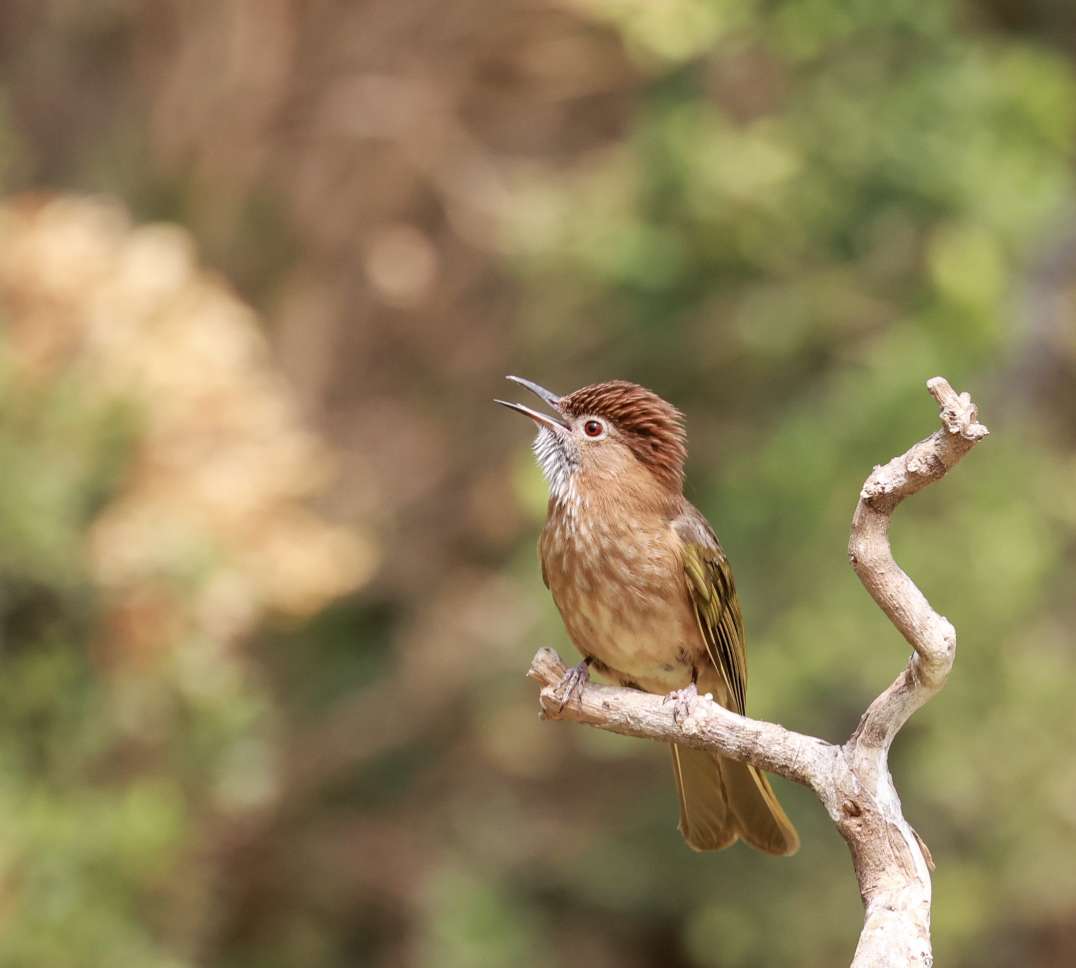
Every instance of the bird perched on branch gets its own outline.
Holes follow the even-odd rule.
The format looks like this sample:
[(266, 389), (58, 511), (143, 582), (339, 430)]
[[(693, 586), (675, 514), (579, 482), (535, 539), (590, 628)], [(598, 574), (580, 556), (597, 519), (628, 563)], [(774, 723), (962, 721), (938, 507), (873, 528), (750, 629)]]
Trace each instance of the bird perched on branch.
[[(507, 377), (536, 394), (553, 412), (549, 415), (517, 403), (495, 401), (529, 417), (538, 427), (533, 449), (549, 486), (548, 518), (539, 543), (542, 574), (572, 640), (584, 657), (558, 687), (558, 698), (565, 702), (586, 681), (590, 667), (625, 686), (670, 696), (681, 704), (700, 690), (731, 710), (744, 715), (747, 671), (742, 618), (730, 565), (706, 518), (682, 495), (686, 442), (682, 413), (651, 391), (625, 381), (602, 382), (561, 397), (526, 379)], [(764, 775), (753, 766), (676, 744), (671, 750), (680, 805), (679, 827), (688, 845), (697, 850), (719, 850), (740, 839), (765, 852), (786, 855), (798, 850), (799, 838)]]

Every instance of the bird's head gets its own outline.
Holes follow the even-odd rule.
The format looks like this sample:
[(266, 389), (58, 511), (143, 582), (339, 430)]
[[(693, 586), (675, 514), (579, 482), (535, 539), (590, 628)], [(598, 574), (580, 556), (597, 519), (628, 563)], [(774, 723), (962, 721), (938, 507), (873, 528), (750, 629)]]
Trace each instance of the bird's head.
[(539, 430), (533, 447), (554, 501), (567, 502), (596, 492), (611, 499), (661, 500), (678, 497), (682, 492), (686, 445), (683, 416), (676, 408), (651, 391), (630, 382), (618, 380), (586, 386), (562, 397), (528, 380), (511, 376), (507, 378), (533, 392), (554, 412), (551, 416), (517, 403), (495, 401), (532, 419)]

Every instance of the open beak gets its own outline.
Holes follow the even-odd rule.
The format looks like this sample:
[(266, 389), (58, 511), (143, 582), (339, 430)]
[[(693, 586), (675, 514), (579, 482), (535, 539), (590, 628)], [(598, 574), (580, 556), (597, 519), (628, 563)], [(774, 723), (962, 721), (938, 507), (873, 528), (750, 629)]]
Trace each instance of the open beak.
[(560, 397), (543, 387), (531, 381), (515, 376), (507, 376), (506, 379), (519, 384), (531, 391), (541, 399), (552, 409), (557, 412), (558, 416), (547, 415), (518, 403), (496, 400), (494, 402), (523, 414), (533, 420), (537, 425), (545, 427), (555, 432), (563, 432), (568, 426), (559, 416), (559, 409)]

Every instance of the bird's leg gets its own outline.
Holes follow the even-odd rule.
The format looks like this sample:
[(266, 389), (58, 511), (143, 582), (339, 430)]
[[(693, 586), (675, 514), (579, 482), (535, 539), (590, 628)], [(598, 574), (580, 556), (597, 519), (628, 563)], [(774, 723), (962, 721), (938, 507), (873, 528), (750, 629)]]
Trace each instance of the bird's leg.
[(693, 669), (691, 682), (686, 687), (670, 692), (664, 699), (664, 703), (674, 702), (673, 714), (674, 721), (679, 725), (690, 716), (691, 702), (699, 696), (696, 683), (697, 671)]
[(589, 667), (592, 661), (591, 656), (585, 656), (581, 662), (568, 670), (554, 689), (554, 697), (562, 710), (569, 701), (580, 698), (583, 686), (589, 681)]

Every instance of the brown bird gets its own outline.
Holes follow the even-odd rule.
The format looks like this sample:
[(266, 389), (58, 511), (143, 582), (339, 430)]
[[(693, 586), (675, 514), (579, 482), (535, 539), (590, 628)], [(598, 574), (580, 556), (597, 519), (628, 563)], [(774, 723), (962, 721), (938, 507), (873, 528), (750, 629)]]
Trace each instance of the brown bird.
[[(535, 393), (552, 409), (552, 416), (514, 402), (496, 401), (531, 418), (539, 429), (533, 448), (549, 487), (548, 518), (538, 544), (542, 574), (572, 640), (585, 658), (558, 687), (565, 701), (587, 678), (589, 666), (626, 686), (683, 700), (701, 690), (729, 709), (744, 715), (747, 671), (742, 617), (730, 565), (715, 534), (701, 513), (683, 495), (686, 438), (682, 413), (651, 391), (626, 381), (601, 382), (561, 397), (526, 379), (507, 377)], [(726, 848), (739, 837), (762, 851), (784, 855), (796, 852), (800, 840), (764, 775), (752, 766), (675, 744), (671, 751), (680, 806), (679, 828), (689, 846), (700, 851)]]

